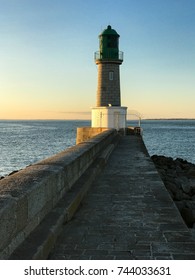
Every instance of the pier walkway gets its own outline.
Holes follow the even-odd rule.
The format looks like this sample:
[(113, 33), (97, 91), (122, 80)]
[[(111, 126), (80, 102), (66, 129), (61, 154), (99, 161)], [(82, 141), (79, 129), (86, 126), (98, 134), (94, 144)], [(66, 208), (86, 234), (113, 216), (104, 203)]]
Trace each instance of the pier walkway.
[(195, 259), (195, 242), (190, 232), (184, 223), (177, 209), (156, 170), (153, 163), (148, 154), (141, 137), (133, 135), (121, 137), (119, 143), (111, 155), (103, 171), (98, 178), (95, 179), (87, 195), (84, 199), (79, 209), (71, 221), (64, 225), (55, 247), (50, 254), (49, 259), (124, 259)]

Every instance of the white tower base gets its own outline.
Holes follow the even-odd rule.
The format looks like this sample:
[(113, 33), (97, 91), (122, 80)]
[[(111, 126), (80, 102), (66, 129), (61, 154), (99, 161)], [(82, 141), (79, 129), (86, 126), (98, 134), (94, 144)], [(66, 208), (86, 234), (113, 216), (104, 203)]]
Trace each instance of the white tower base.
[(112, 128), (118, 130), (126, 128), (126, 123), (127, 107), (115, 106), (111, 106), (107, 107), (96, 107), (92, 108), (92, 127)]

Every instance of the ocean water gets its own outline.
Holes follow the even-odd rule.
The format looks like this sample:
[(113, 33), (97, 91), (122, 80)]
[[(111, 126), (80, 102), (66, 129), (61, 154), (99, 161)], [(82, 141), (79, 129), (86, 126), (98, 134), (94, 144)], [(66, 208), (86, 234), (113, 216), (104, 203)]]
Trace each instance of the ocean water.
[(91, 122), (87, 121), (0, 121), (0, 176), (9, 174), (10, 172), (21, 169), (29, 165), (38, 161), (46, 158), (64, 150), (71, 146), (76, 145), (76, 128), (80, 126), (89, 126)]
[(175, 158), (182, 158), (186, 160), (195, 164), (195, 120), (159, 120), (151, 121), (142, 121), (141, 125), (143, 129), (143, 138), (150, 155), (158, 154), (156, 155), (162, 155)]
[[(4, 176), (15, 170), (19, 170), (31, 164), (48, 157), (68, 148), (76, 143), (76, 127), (90, 126), (90, 121), (0, 121), (0, 176)], [(143, 131), (143, 138), (149, 153), (151, 155), (155, 154), (169, 156), (175, 158), (179, 157), (195, 163), (195, 120), (143, 120), (141, 124)], [(128, 124), (131, 125), (133, 121), (129, 121)]]

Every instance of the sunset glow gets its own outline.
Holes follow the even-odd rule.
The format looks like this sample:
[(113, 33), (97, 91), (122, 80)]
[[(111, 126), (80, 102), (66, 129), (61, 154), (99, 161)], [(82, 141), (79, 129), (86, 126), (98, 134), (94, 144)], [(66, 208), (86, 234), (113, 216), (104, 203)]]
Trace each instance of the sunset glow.
[(156, 0), (144, 0), (102, 1), (98, 1), (66, 0), (58, 0), (54, 1), (42, 0), (27, 1), (23, 0), (13, 1), (1, 0), (0, 21), (0, 54), (1, 58), (0, 69), (0, 119), (91, 119), (91, 108), (96, 104), (97, 70), (93, 56), (99, 47), (98, 35), (109, 23), (120, 33), (120, 50), (124, 52), (124, 62), (120, 69), (122, 106), (127, 106), (129, 111), (136, 110), (141, 113), (143, 118), (195, 118), (195, 6), (195, 2), (191, 0)]

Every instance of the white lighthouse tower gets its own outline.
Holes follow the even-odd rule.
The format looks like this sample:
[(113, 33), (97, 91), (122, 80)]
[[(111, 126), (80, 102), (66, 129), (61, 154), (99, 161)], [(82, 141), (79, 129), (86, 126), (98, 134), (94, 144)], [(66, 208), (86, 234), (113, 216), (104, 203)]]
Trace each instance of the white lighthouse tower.
[(99, 51), (95, 52), (95, 62), (98, 67), (98, 77), (97, 96), (96, 107), (92, 108), (92, 127), (111, 128), (121, 130), (126, 128), (126, 123), (127, 107), (121, 106), (120, 83), (120, 70), (119, 68), (123, 61), (123, 52), (119, 51), (119, 35), (109, 24), (107, 28), (99, 35)]

